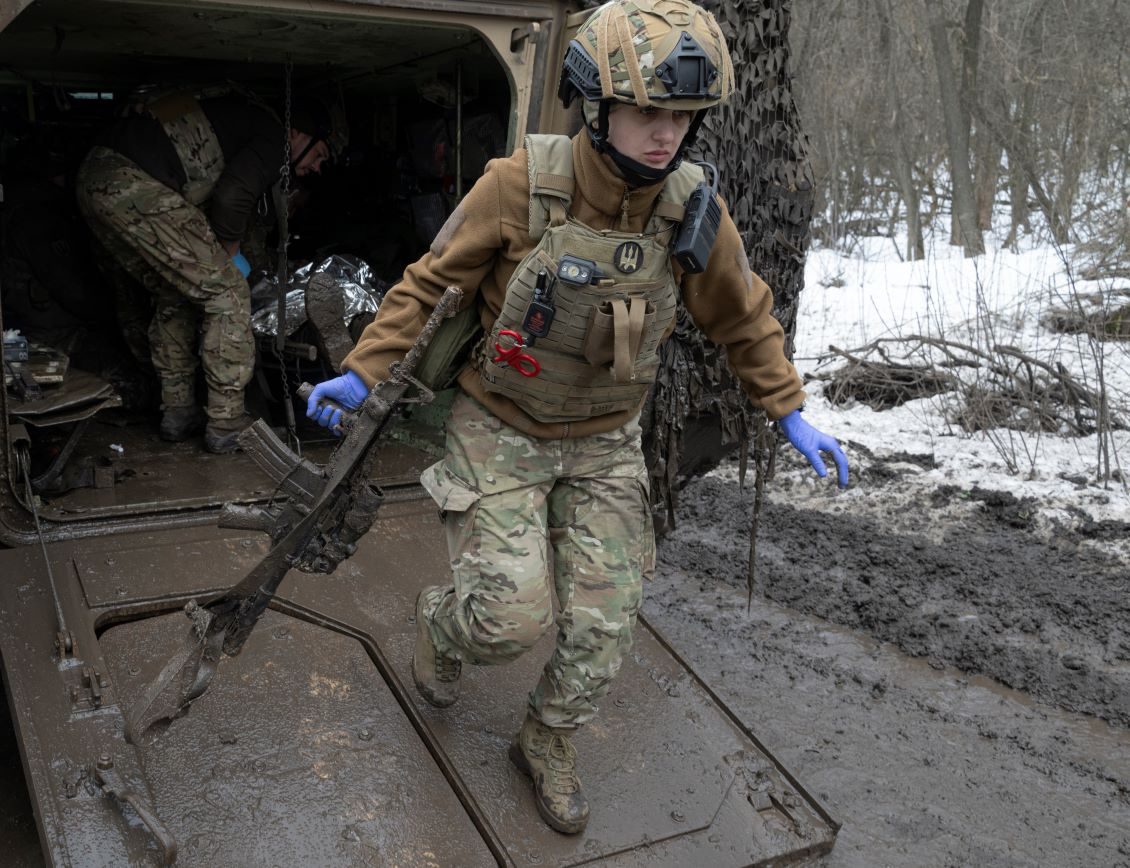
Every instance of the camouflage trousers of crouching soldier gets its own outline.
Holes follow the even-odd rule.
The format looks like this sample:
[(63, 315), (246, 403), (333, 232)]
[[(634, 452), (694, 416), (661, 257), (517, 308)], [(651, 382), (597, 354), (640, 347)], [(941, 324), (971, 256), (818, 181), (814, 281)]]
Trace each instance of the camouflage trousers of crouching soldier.
[[(166, 408), (193, 406), (197, 366), (202, 366), (208, 388), (206, 411), (211, 420), (234, 420), (244, 413), (243, 390), (253, 374), (254, 354), (249, 286), (215, 236), (203, 212), (185, 200), (181, 194), (149, 176), (132, 161), (107, 148), (97, 147), (87, 156), (77, 176), (78, 205), (97, 240), (126, 271), (156, 297), (156, 310), (148, 329), (152, 360), (161, 380), (162, 402)], [(197, 325), (202, 319), (203, 332), (197, 357)]]
[(454, 586), (431, 591), (423, 606), (437, 650), (469, 664), (500, 664), (519, 658), (556, 622), (556, 647), (528, 701), (533, 716), (552, 728), (575, 729), (589, 721), (596, 710), (594, 702), (606, 693), (631, 645), (631, 633), (642, 598), (642, 578), (654, 572), (655, 548), (638, 420), (610, 432), (576, 439), (545, 440), (530, 437), (510, 427), (463, 393), (455, 401), (447, 429), (446, 458), (423, 473), (422, 482), (442, 510), (453, 571)]

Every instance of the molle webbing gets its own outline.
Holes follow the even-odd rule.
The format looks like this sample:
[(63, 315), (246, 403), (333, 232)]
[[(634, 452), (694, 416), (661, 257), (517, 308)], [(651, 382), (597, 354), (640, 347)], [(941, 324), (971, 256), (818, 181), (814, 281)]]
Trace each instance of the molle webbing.
[[(659, 367), (658, 345), (674, 319), (678, 292), (671, 268), (669, 242), (683, 215), (683, 203), (702, 176), (701, 168), (685, 165), (668, 177), (644, 233), (598, 231), (570, 219), (567, 211), (574, 192), (572, 142), (564, 136), (532, 135), (525, 138), (529, 157), (530, 235), (538, 244), (518, 265), (508, 285), (503, 308), (484, 346), (479, 365), (484, 389), (507, 396), (529, 415), (540, 422), (572, 422), (640, 407)], [(539, 269), (552, 279), (566, 254), (595, 262), (604, 279), (581, 287), (557, 278), (553, 288), (554, 317), (549, 333), (522, 348), (542, 366), (537, 376), (527, 378), (504, 361), (494, 361), (502, 328), (522, 333), (525, 314), (533, 299)], [(630, 268), (623, 249), (629, 246), (633, 251)]]
[[(547, 230), (540, 245), (518, 267), (507, 290), (503, 308), (484, 347), (480, 368), (485, 389), (508, 396), (532, 417), (544, 422), (578, 420), (639, 407), (658, 369), (658, 345), (675, 314), (676, 292), (665, 267), (645, 280), (606, 281), (613, 285), (576, 287), (558, 280), (555, 287), (555, 315), (550, 333), (525, 350), (541, 364), (541, 373), (528, 379), (507, 364), (493, 362), (501, 328), (521, 332), (525, 312), (533, 295), (538, 268), (554, 273), (563, 250), (596, 261), (604, 271), (610, 269), (611, 253), (624, 238), (618, 234), (606, 237), (573, 223)], [(645, 243), (645, 257), (664, 263), (667, 257), (665, 244)]]

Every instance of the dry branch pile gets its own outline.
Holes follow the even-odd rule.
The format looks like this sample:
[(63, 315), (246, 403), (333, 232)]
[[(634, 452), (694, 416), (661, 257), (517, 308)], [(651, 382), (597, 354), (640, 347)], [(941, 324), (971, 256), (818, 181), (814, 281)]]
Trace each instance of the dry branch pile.
[[(833, 405), (844, 405), (856, 402), (864, 404), (877, 411), (888, 409), (916, 399), (930, 397), (956, 389), (960, 384), (956, 378), (929, 365), (916, 365), (892, 361), (884, 347), (877, 342), (860, 351), (850, 352), (831, 346), (829, 351), (848, 360), (848, 364), (829, 375), (823, 394)], [(872, 361), (855, 353), (872, 351), (880, 357), (880, 361)]]
[[(912, 400), (952, 392), (960, 398), (949, 418), (967, 431), (1007, 428), (1027, 432), (1043, 432), (1085, 437), (1099, 430), (1130, 427), (1109, 407), (1105, 394), (1078, 381), (1062, 364), (1043, 361), (1003, 343), (984, 348), (935, 337), (912, 335), (906, 337), (881, 339), (849, 352), (830, 346), (830, 356), (844, 358), (848, 364), (816, 378), (825, 381), (824, 395), (835, 405), (858, 401), (880, 411)], [(898, 358), (892, 358), (891, 347), (899, 347)]]

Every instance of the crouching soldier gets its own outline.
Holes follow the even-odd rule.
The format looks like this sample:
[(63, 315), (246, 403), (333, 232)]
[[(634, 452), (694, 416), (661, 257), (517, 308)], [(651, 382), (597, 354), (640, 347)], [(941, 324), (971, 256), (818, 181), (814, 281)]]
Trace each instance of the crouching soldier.
[(566, 834), (583, 831), (589, 816), (571, 736), (592, 718), (627, 654), (642, 594), (642, 577), (654, 568), (654, 545), (638, 417), (659, 365), (658, 344), (672, 331), (678, 296), (708, 338), (723, 346), (750, 399), (762, 406), (823, 477), (822, 449), (835, 455), (841, 486), (847, 483), (847, 461), (837, 442), (803, 422), (801, 379), (784, 354), (783, 329), (771, 315), (772, 293), (750, 270), (738, 231), (720, 201), (718, 232), (707, 260), (683, 269), (671, 254), (687, 200), (704, 175), (682, 158), (708, 110), (732, 93), (733, 73), (724, 37), (712, 16), (686, 0), (615, 0), (596, 10), (568, 48), (560, 85), (564, 103), (582, 97), (585, 126), (574, 138), (534, 134), (511, 157), (492, 161), (419, 261), (408, 267), (343, 365), (343, 375), (317, 386), (307, 415), (329, 426), (341, 416), (324, 398), (353, 409), (406, 351), (447, 284), (466, 288), (488, 335), (457, 381), (461, 388), (448, 423), (445, 459), (424, 472), (422, 482), (444, 512), (454, 583), (422, 589), (416, 604), (415, 684), (427, 702), (443, 708), (457, 701), (462, 666), (503, 664), (526, 652), (555, 622), (557, 645), (528, 701), (528, 713), (511, 745), (510, 758), (533, 779), (537, 807), (548, 825)]
[[(344, 142), (344, 121), (318, 101), (295, 107), (287, 135), (273, 111), (251, 96), (234, 92), (205, 99), (182, 92), (159, 98), (104, 130), (80, 167), (76, 185), (79, 207), (96, 238), (116, 264), (155, 296), (155, 312), (148, 326), (150, 353), (160, 380), (162, 410), (160, 437), (170, 441), (183, 441), (204, 427), (206, 449), (220, 453), (236, 450), (235, 435), (251, 421), (245, 411), (244, 388), (252, 376), (255, 352), (251, 323), (250, 291), (246, 278), (251, 268), (238, 246), (261, 199), (279, 180), (288, 148), (290, 175), (315, 174)], [(208, 392), (202, 413), (195, 396), (197, 368), (202, 366)], [(197, 353), (198, 322), (202, 331)]]

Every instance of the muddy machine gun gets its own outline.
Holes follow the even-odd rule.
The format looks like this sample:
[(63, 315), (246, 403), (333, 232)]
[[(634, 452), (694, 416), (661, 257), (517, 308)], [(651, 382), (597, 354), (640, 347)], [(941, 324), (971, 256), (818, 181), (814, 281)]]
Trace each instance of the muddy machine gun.
[[(375, 385), (355, 414), (347, 414), (342, 439), (323, 466), (296, 456), (261, 419), (239, 434), (238, 442), (290, 498), (279, 506), (256, 507), (226, 504), (219, 521), (221, 527), (252, 529), (269, 533), (273, 547), (239, 584), (203, 602), (191, 601), (184, 608), (192, 624), (184, 643), (127, 715), (127, 738), (137, 744), (152, 726), (178, 718), (209, 687), (222, 655), (236, 656), (291, 568), (326, 574), (355, 552), (357, 542), (372, 526), (383, 498), (381, 490), (369, 480), (378, 439), (399, 403), (427, 403), (433, 394), (412, 376), (443, 319), (455, 313), (463, 292), (449, 286), (403, 361), (393, 364), (388, 379)], [(308, 397), (310, 387), (303, 383), (298, 395)], [(419, 396), (408, 399), (409, 390), (416, 390)]]

